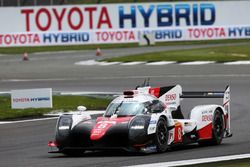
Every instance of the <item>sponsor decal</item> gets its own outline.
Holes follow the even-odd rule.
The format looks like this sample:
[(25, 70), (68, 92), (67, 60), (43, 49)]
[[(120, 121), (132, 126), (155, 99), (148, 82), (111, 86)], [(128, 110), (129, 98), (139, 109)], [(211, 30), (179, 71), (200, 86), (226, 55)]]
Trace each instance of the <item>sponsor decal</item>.
[(99, 43), (106, 42), (134, 42), (137, 38), (137, 37), (134, 31), (118, 30), (116, 31), (99, 31), (95, 32), (96, 43), (97, 42), (101, 42)]
[(155, 33), (155, 40), (161, 41), (162, 40), (175, 40), (182, 39), (183, 35), (183, 31), (180, 29), (166, 29), (168, 30), (164, 29), (166, 30), (156, 30)]
[(41, 43), (41, 39), (39, 35), (36, 33), (22, 33), (20, 34), (0, 34), (0, 46), (5, 46), (22, 45), (30, 45), (39, 44)]
[(93, 140), (97, 140), (101, 139), (112, 126), (117, 124), (120, 123), (128, 122), (132, 117), (123, 117), (114, 119), (110, 118), (107, 119), (103, 117), (98, 117), (96, 121), (97, 121), (96, 125), (93, 128), (91, 132), (90, 139)]
[(90, 135), (91, 140), (97, 140), (103, 137), (108, 129), (115, 124), (117, 123), (109, 122), (98, 122), (94, 127), (91, 132), (91, 137)]
[[(123, 28), (127, 26), (125, 21), (130, 21), (130, 27), (134, 28), (138, 27), (138, 20), (136, 19), (139, 12), (140, 18), (143, 22), (143, 27), (149, 27), (153, 21), (157, 21), (156, 22), (157, 27), (180, 26), (181, 24), (187, 26), (196, 25), (194, 26), (201, 25), (213, 25), (215, 21), (216, 13), (215, 7), (212, 3), (196, 4), (191, 5), (187, 3), (181, 3), (173, 5), (174, 4), (168, 4), (162, 3), (164, 4), (152, 4), (148, 7), (141, 5), (132, 5), (126, 6), (120, 5), (118, 6), (119, 10), (119, 28)], [(158, 19), (153, 19), (154, 16)], [(152, 14), (155, 13), (155, 15)]]
[(66, 33), (44, 33), (42, 36), (43, 42), (44, 44), (49, 43), (79, 43), (88, 42), (90, 39), (90, 34), (87, 32), (74, 32), (68, 33), (64, 32)]
[(17, 109), (32, 108), (52, 108), (52, 89), (50, 88), (44, 88), (40, 89), (32, 89), (16, 90), (12, 90), (11, 93), (11, 104), (13, 109)]
[(14, 98), (13, 99), (12, 98), (13, 102), (18, 103), (29, 102), (44, 101), (50, 101), (50, 97), (39, 97), (29, 98), (22, 97), (18, 98)]
[(214, 113), (213, 112), (212, 110), (207, 111), (206, 109), (206, 111), (202, 111), (202, 114)]
[[(216, 18), (216, 12), (215, 5), (212, 3), (193, 4), (187, 3), (180, 3), (176, 4), (166, 3), (159, 4), (155, 3), (150, 5), (142, 4), (131, 4), (127, 5), (121, 4), (114, 5), (86, 6), (73, 6), (57, 8), (56, 7), (50, 8), (46, 7), (36, 8), (23, 8), (19, 11), (21, 16), (25, 21), (25, 30), (28, 32), (34, 29), (41, 31), (47, 31), (56, 29), (60, 31), (65, 29), (66, 27), (72, 30), (93, 29), (100, 29), (104, 28), (108, 29), (117, 28), (135, 28), (142, 27), (146, 28), (154, 24), (158, 27), (181, 26), (213, 25)], [(117, 15), (115, 21), (113, 16), (113, 14)]]
[(158, 122), (155, 120), (150, 120), (150, 123), (148, 124), (156, 124)]
[[(2, 22), (0, 30), (0, 47), (23, 46), (63, 45), (111, 43), (122, 43), (139, 42), (143, 34), (153, 34), (154, 42), (169, 41), (201, 40), (224, 39), (229, 39), (250, 38), (250, 22), (247, 16), (250, 16), (250, 2), (241, 1), (219, 2), (210, 1), (212, 2), (162, 2), (156, 3), (152, 2), (146, 3), (117, 4), (83, 5), (53, 6), (24, 7), (12, 8), (5, 8), (0, 11), (0, 18)], [(237, 3), (237, 10), (241, 11), (238, 15), (228, 18), (231, 13), (231, 9), (235, 8), (235, 3)], [(7, 14), (11, 18), (3, 19)]]
[[(79, 7), (75, 6), (71, 7), (55, 8), (57, 7), (51, 8), (46, 7), (36, 8), (25, 8), (20, 10), (21, 16), (25, 18), (25, 28), (27, 32), (32, 31), (30, 30), (36, 29), (40, 31), (47, 31), (52, 30), (55, 28), (60, 31), (65, 29), (67, 27), (72, 30), (82, 30), (83, 28), (92, 29), (109, 28), (111, 30), (112, 26), (110, 18), (109, 13), (106, 6), (102, 6), (96, 7), (87, 6)], [(35, 28), (32, 28), (33, 24), (34, 23)]]
[(239, 37), (243, 36), (248, 37), (250, 36), (250, 26), (245, 26), (243, 27), (229, 27), (228, 30), (228, 37)]
[(213, 119), (213, 115), (211, 114), (207, 115), (202, 115), (202, 122), (211, 122)]
[(224, 38), (226, 37), (226, 33), (224, 28), (220, 27), (213, 27), (211, 28), (191, 28), (187, 29), (189, 38), (192, 39), (202, 39), (200, 38), (209, 39)]
[(165, 97), (165, 101), (168, 102), (168, 101), (172, 101), (176, 100), (176, 94), (167, 94)]
[(151, 118), (149, 122), (148, 131), (147, 129), (147, 134), (152, 134), (156, 132), (156, 128), (157, 120), (159, 119), (159, 115), (155, 114), (153, 114), (152, 113)]

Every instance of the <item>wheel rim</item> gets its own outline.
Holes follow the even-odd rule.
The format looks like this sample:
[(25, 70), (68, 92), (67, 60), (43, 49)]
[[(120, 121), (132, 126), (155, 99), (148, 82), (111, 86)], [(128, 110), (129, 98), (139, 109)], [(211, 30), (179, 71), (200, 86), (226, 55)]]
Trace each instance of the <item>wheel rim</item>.
[(223, 120), (221, 116), (219, 115), (221, 114), (216, 114), (214, 124), (214, 131), (217, 137), (222, 138), (223, 128)]
[(159, 143), (162, 145), (166, 144), (167, 140), (166, 138), (167, 136), (167, 129), (164, 123), (161, 122), (158, 126), (158, 129), (157, 134)]

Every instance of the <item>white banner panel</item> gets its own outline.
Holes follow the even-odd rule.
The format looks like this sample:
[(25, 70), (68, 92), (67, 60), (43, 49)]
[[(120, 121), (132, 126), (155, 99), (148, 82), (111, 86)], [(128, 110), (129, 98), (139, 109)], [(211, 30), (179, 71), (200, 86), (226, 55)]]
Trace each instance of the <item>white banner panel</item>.
[(16, 90), (12, 90), (11, 93), (11, 103), (12, 109), (16, 109), (35, 108), (52, 108), (52, 89), (50, 88), (44, 88), (40, 89), (32, 89)]
[(21, 7), (9, 7), (1, 8), (0, 13), (0, 19), (1, 23), (0, 30), (0, 47), (15, 46), (30, 46), (53, 45), (86, 44), (111, 43), (120, 43), (139, 42), (141, 33), (145, 31), (155, 31), (155, 41), (197, 40), (224, 39), (250, 38), (250, 1), (200, 1), (198, 2), (173, 2), (151, 3), (112, 4), (93, 5), (55, 6)]

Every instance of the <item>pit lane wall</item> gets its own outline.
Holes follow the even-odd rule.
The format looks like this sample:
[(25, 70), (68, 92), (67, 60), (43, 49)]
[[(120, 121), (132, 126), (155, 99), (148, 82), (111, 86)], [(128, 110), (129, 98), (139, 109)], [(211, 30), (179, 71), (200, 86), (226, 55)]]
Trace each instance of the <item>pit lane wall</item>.
[(205, 1), (203, 2), (179, 2), (147, 3), (114, 4), (61, 6), (18, 7), (11, 7), (1, 8), (0, 13), (0, 19), (1, 23), (0, 30), (0, 47), (19, 46), (35, 46), (58, 45), (92, 44), (109, 43), (130, 43), (139, 42), (142, 33), (153, 33), (156, 42), (171, 41), (202, 40), (227, 39), (233, 39), (250, 38), (250, 1)]

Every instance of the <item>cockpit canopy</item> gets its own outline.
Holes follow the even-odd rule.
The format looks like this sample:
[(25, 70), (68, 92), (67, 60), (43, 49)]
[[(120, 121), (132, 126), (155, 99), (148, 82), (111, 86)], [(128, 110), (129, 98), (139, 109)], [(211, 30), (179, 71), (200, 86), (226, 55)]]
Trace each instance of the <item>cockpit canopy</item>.
[(162, 102), (150, 95), (136, 95), (132, 97), (121, 96), (115, 99), (111, 102), (107, 108), (106, 112), (104, 116), (107, 117), (109, 117), (116, 114), (118, 116), (133, 116), (141, 114), (158, 113), (164, 111), (165, 107), (165, 106)]

